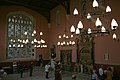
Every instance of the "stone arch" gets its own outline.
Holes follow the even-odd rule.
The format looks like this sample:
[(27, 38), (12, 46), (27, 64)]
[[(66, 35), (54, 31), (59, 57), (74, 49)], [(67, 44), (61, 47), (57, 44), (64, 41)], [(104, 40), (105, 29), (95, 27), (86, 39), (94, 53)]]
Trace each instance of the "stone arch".
[(89, 47), (84, 47), (80, 49), (79, 54), (80, 58), (79, 56), (80, 60), (81, 65), (82, 64), (86, 64), (85, 65), (91, 64), (91, 52)]

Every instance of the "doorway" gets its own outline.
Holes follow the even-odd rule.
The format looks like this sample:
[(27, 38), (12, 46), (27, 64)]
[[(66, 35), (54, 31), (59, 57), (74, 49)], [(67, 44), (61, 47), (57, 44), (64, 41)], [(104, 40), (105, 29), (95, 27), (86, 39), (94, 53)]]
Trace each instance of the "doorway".
[(62, 69), (67, 70), (71, 70), (72, 57), (72, 50), (61, 50), (60, 53), (60, 60), (62, 64)]
[(81, 49), (80, 50), (78, 54), (79, 58), (77, 59), (79, 59), (79, 63), (77, 64), (81, 65), (79, 66), (83, 68), (80, 68), (84, 70), (81, 70), (82, 72), (87, 73), (91, 73), (91, 72), (93, 68), (93, 62), (91, 61), (93, 61), (91, 53), (91, 48), (87, 47), (85, 47)]

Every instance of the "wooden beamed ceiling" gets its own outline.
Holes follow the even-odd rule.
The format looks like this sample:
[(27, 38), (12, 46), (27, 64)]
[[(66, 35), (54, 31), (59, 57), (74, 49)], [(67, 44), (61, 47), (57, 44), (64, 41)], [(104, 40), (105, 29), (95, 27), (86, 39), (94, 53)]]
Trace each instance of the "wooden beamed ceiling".
[(59, 5), (65, 6), (64, 7), (66, 10), (67, 14), (70, 14), (70, 0), (1, 0), (0, 2), (0, 6), (9, 6), (13, 5), (24, 6), (25, 7), (33, 10), (36, 11), (45, 17), (48, 21), (49, 23), (50, 21), (50, 12), (51, 10)]

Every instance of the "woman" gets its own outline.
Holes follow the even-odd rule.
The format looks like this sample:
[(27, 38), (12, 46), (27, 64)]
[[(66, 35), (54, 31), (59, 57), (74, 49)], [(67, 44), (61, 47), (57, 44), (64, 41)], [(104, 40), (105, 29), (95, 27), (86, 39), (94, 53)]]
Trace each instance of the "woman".
[(113, 76), (112, 71), (112, 70), (109, 66), (106, 73), (107, 77), (107, 80), (112, 80), (112, 74)]
[(61, 74), (61, 70), (59, 65), (56, 65), (55, 70), (55, 80), (62, 80)]

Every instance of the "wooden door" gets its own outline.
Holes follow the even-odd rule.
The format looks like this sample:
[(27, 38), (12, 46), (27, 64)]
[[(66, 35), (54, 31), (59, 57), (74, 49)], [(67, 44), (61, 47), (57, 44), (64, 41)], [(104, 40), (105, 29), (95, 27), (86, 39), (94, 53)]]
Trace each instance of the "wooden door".
[(60, 52), (60, 56), (62, 64), (66, 65), (70, 65), (71, 63), (71, 59), (72, 55), (71, 57), (72, 51), (73, 50), (61, 50)]

